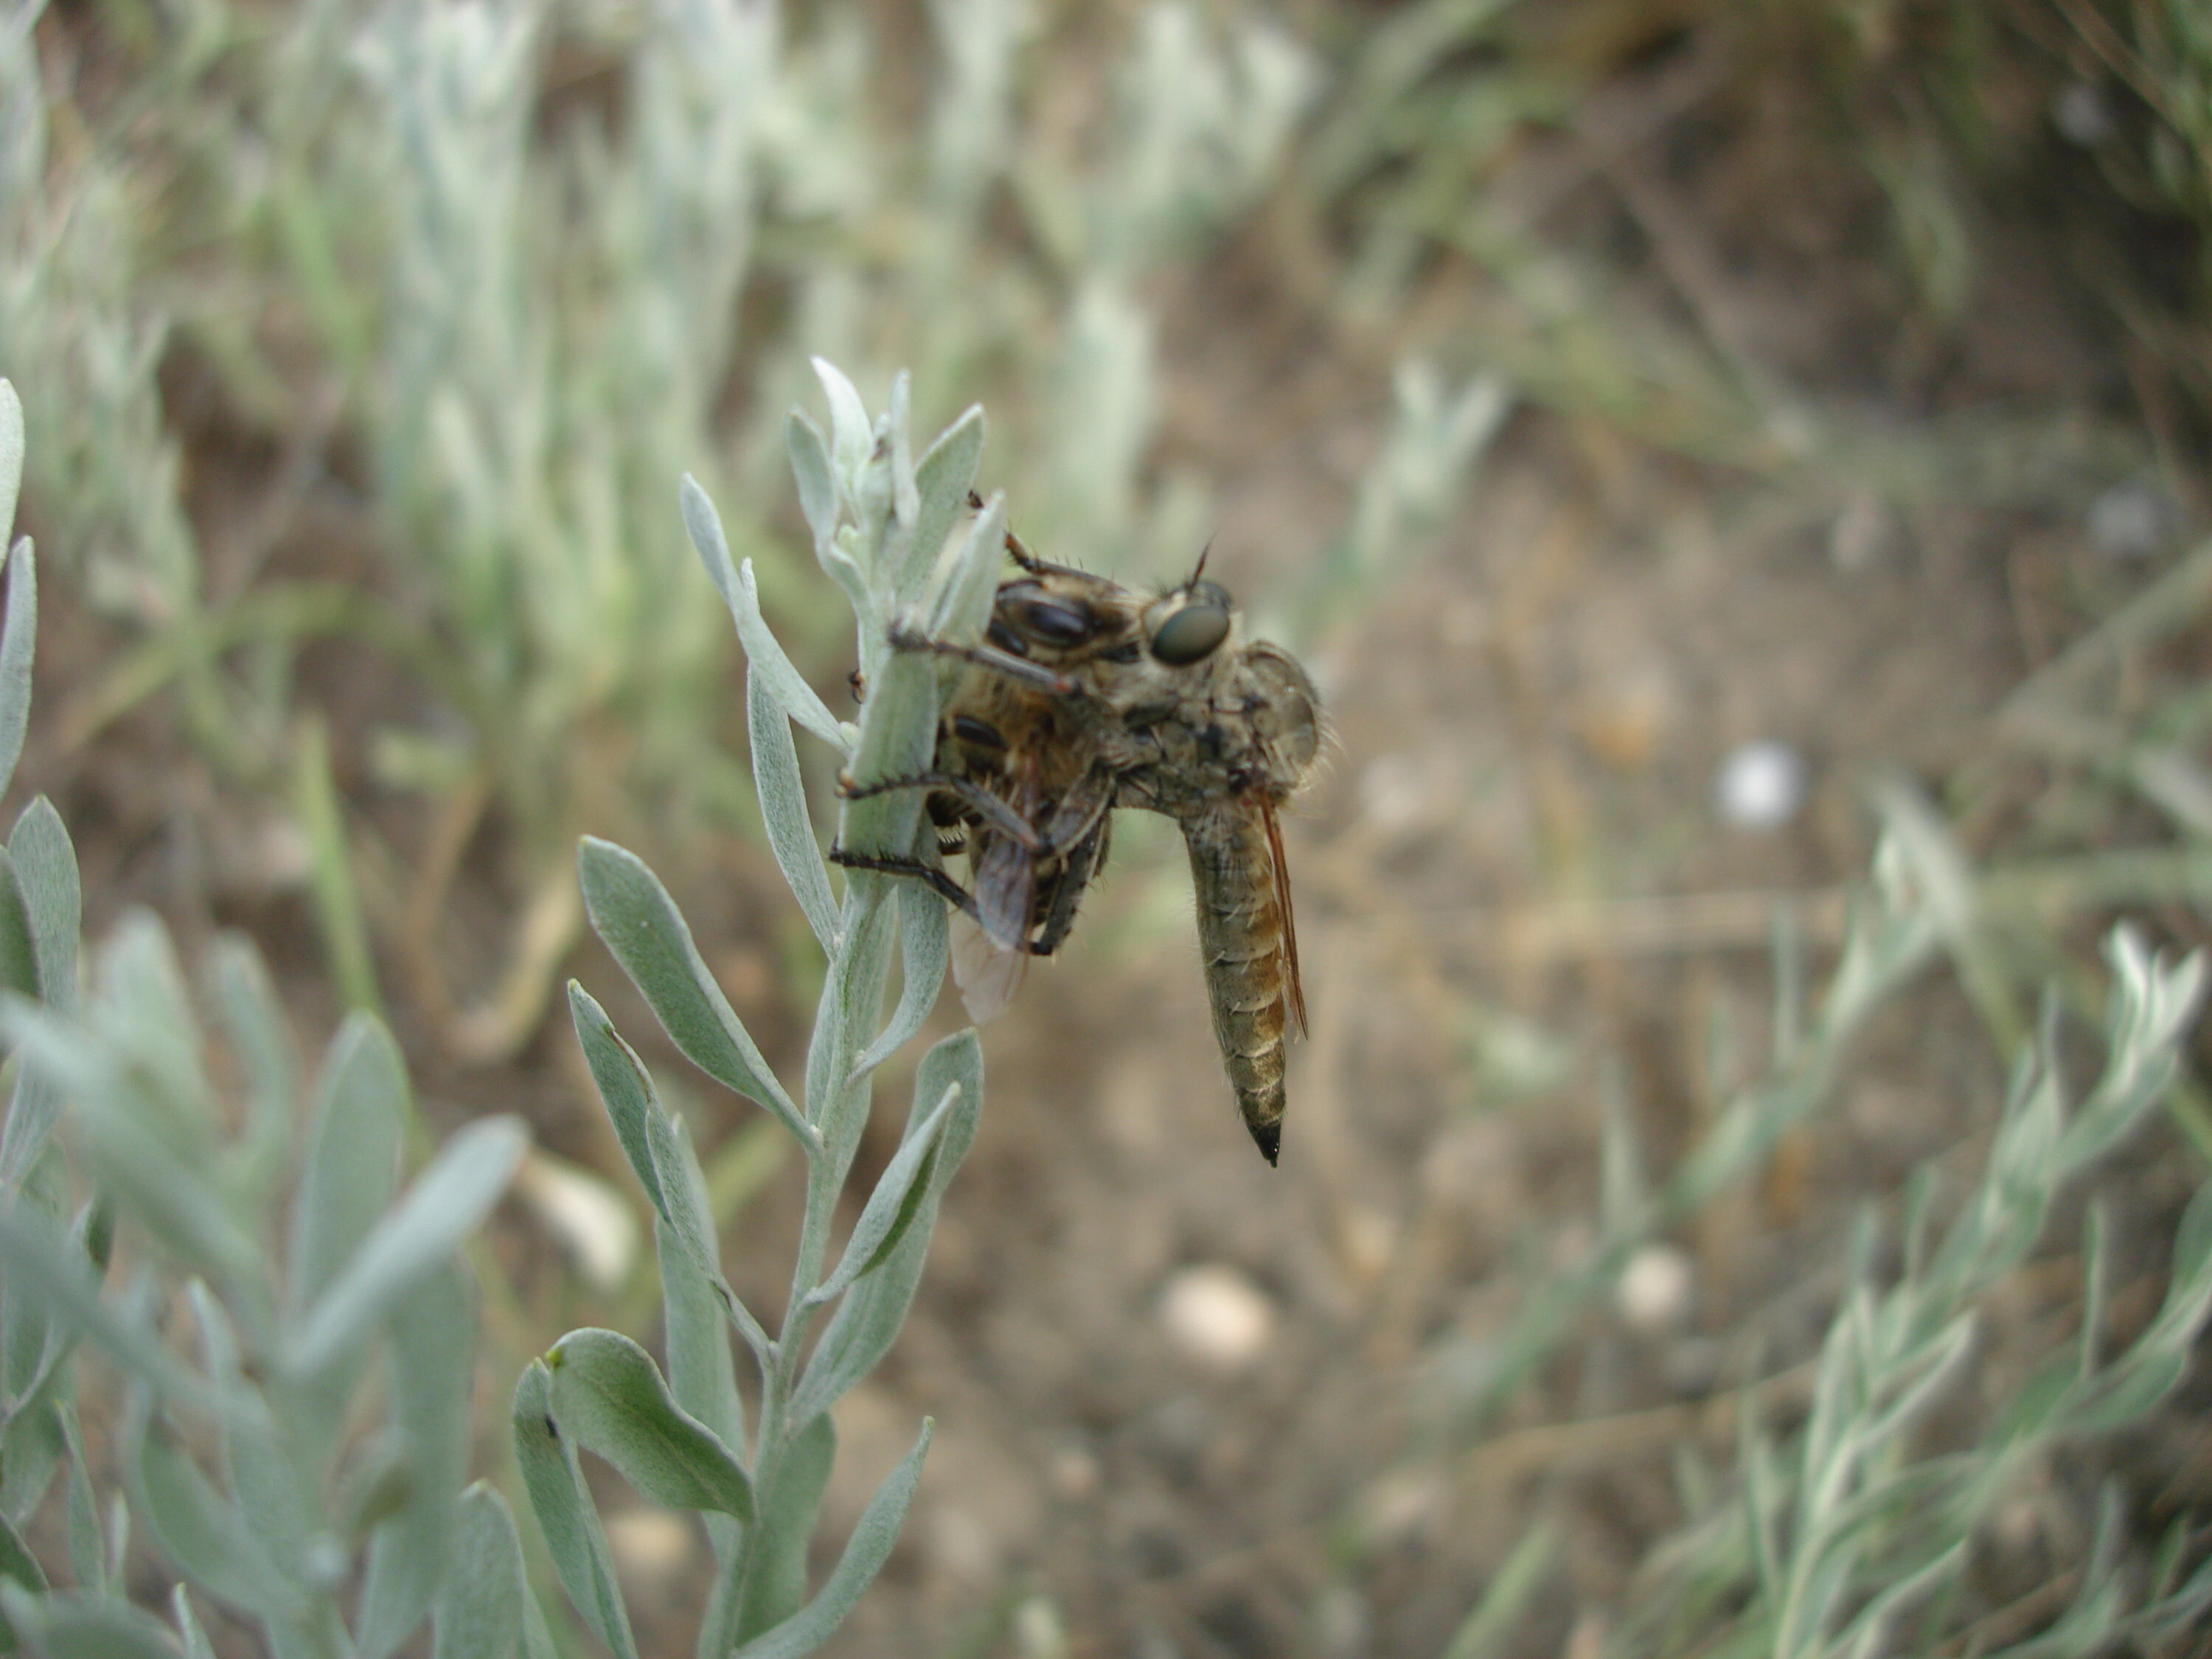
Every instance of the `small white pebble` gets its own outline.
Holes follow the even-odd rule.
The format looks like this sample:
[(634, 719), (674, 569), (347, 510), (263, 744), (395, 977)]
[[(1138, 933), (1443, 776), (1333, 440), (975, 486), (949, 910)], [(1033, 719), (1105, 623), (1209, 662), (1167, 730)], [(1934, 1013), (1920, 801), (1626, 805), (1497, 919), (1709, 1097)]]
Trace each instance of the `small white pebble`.
[(627, 1279), (639, 1248), (641, 1231), (635, 1212), (611, 1185), (587, 1170), (533, 1149), (515, 1177), (515, 1190), (540, 1221), (562, 1243), (585, 1278), (600, 1292), (618, 1289)]
[(2165, 549), (2174, 535), (2174, 515), (2171, 502), (2154, 478), (2142, 476), (2118, 483), (2100, 494), (2088, 509), (2087, 527), (2092, 542), (2108, 557), (2124, 561), (2138, 561), (2153, 557)]
[(1169, 1281), (1161, 1297), (1160, 1313), (1169, 1337), (1189, 1358), (1208, 1369), (1224, 1373), (1240, 1370), (1255, 1359), (1272, 1338), (1276, 1316), (1272, 1302), (1237, 1270), (1222, 1264), (1204, 1264), (1179, 1271)]
[(1688, 1255), (1677, 1246), (1651, 1243), (1638, 1250), (1628, 1263), (1616, 1289), (1617, 1303), (1624, 1320), (1632, 1328), (1649, 1334), (1677, 1327), (1689, 1313), (1694, 1283), (1694, 1267)]
[(2050, 112), (2055, 128), (2064, 139), (2080, 148), (2094, 148), (2112, 137), (2117, 125), (2101, 90), (2090, 82), (2075, 79), (2060, 89), (2052, 100)]
[(1732, 752), (1723, 763), (1716, 784), (1717, 807), (1723, 819), (1735, 827), (1765, 830), (1778, 829), (1794, 818), (1804, 801), (1808, 781), (1806, 763), (1794, 748), (1778, 740), (1765, 739), (1745, 744)]

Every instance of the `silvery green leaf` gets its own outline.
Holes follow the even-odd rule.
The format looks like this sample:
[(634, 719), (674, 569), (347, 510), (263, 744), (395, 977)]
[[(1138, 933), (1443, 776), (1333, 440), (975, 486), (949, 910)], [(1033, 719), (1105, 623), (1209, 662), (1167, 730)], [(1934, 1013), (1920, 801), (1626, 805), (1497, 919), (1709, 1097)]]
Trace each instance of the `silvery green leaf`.
[(908, 432), (911, 394), (911, 376), (903, 368), (893, 379), (884, 422), (890, 437), (889, 468), (893, 514), (899, 529), (910, 541), (920, 517), (920, 498)]
[(258, 1547), (255, 1559), (271, 1567), (276, 1575), (297, 1586), (309, 1578), (305, 1550), (319, 1522), (304, 1470), (295, 1467), (283, 1431), (260, 1393), (249, 1388), (233, 1389), (219, 1450), (218, 1474), (231, 1498), (226, 1508), (235, 1512)]
[(297, 1048), (258, 952), (241, 937), (222, 933), (211, 944), (208, 977), (214, 1012), (243, 1072), (248, 1160), (263, 1180), (275, 1180), (288, 1160), (293, 1119), (300, 1087), (301, 1066)]
[(32, 690), (31, 676), (37, 612), (35, 560), (29, 538), (15, 541), (6, 559), (5, 618), (0, 621), (0, 791), (11, 782), (27, 733)]
[(750, 665), (758, 668), (774, 687), (787, 713), (808, 730), (842, 750), (846, 745), (838, 722), (792, 664), (762, 616), (750, 559), (741, 566), (733, 563), (717, 511), (702, 487), (687, 473), (681, 485), (680, 503), (689, 536), (731, 612)]
[(45, 1298), (52, 1316), (74, 1328), (128, 1371), (149, 1382), (170, 1396), (206, 1406), (216, 1403), (204, 1382), (176, 1361), (142, 1325), (126, 1321), (101, 1303), (98, 1280), (80, 1252), (58, 1242), (48, 1228), (27, 1218), (18, 1202), (0, 1204), (0, 1261), (9, 1274), (9, 1295), (34, 1294)]
[(836, 1270), (810, 1295), (810, 1300), (823, 1304), (842, 1294), (860, 1276), (877, 1268), (908, 1233), (928, 1191), (940, 1138), (960, 1095), (960, 1085), (953, 1082), (921, 1128), (908, 1137), (884, 1170), (853, 1231)]
[(348, 1349), (382, 1319), (396, 1300), (412, 1291), (477, 1226), (506, 1189), (529, 1146), (529, 1131), (519, 1117), (502, 1116), (477, 1120), (454, 1134), (392, 1211), (383, 1217), (302, 1320), (289, 1359), (295, 1375), (312, 1376)]
[(202, 1165), (214, 1155), (214, 1127), (165, 1096), (150, 1094), (177, 1080), (149, 1073), (161, 1058), (174, 1058), (175, 1046), (154, 1030), (169, 1012), (154, 998), (130, 994), (110, 1006), (142, 1016), (144, 1025), (129, 1032), (137, 1052), (125, 1051), (119, 1034), (95, 1033), (19, 998), (0, 998), (0, 1029), (20, 1048), (24, 1065), (75, 1100), (79, 1144), (105, 1188), (125, 1205), (152, 1238), (198, 1273), (223, 1282), (258, 1273), (260, 1243), (243, 1229)]
[(127, 1602), (102, 1595), (67, 1591), (36, 1595), (10, 1584), (0, 1584), (0, 1612), (42, 1659), (178, 1659), (179, 1651), (167, 1630), (151, 1616)]
[(797, 1659), (817, 1650), (834, 1633), (882, 1567), (895, 1544), (919, 1480), (921, 1465), (932, 1437), (933, 1423), (926, 1418), (914, 1447), (884, 1480), (865, 1509), (838, 1561), (819, 1594), (802, 1611), (738, 1648), (732, 1659)]
[(335, 1534), (349, 1540), (362, 1539), (404, 1510), (416, 1490), (409, 1445), (404, 1436), (389, 1428), (358, 1439), (348, 1448), (330, 1505)]
[(451, 1564), (457, 1495), (467, 1474), (477, 1321), (476, 1282), (459, 1262), (452, 1260), (395, 1307), (389, 1325), (393, 1353), (389, 1387), (392, 1421), (406, 1451), (405, 1503), (374, 1532), (355, 1625), (356, 1649), (368, 1659), (395, 1652), (428, 1615)]
[(884, 648), (866, 623), (879, 612), (870, 586), (865, 562), (866, 540), (859, 526), (846, 525), (819, 553), (819, 562), (825, 572), (836, 582), (854, 611), (864, 623), (860, 668), (872, 684)]
[(788, 720), (771, 686), (757, 667), (749, 667), (747, 680), (747, 716), (756, 787), (770, 848), (824, 952), (836, 952), (838, 932), (836, 902), (830, 891), (826, 866), (815, 838)]
[(786, 430), (787, 444), (802, 508), (817, 551), (830, 543), (836, 524), (837, 493), (828, 451), (818, 426), (802, 410), (795, 407), (787, 414)]
[(915, 471), (917, 500), (913, 533), (896, 580), (894, 602), (902, 614), (916, 605), (930, 572), (933, 569), (958, 514), (964, 508), (985, 442), (986, 422), (981, 404), (972, 405), (939, 436)]
[(0, 1578), (21, 1584), (36, 1593), (47, 1589), (47, 1581), (43, 1570), (27, 1547), (14, 1527), (0, 1517)]
[[(699, 1272), (685, 1252), (672, 1243), (667, 1224), (656, 1221), (656, 1245), (660, 1272), (670, 1391), (679, 1406), (708, 1428), (742, 1460), (745, 1447), (744, 1410), (736, 1380), (730, 1345), (728, 1303)], [(719, 1571), (731, 1571), (742, 1543), (743, 1531), (736, 1519), (709, 1511), (702, 1516)], [(766, 1355), (764, 1334), (757, 1355)]]
[(34, 1401), (15, 1411), (0, 1431), (0, 1515), (18, 1524), (27, 1524), (43, 1501), (65, 1450), (65, 1431), (58, 1404), (52, 1401)]
[(708, 1428), (677, 1406), (651, 1356), (629, 1339), (609, 1330), (585, 1329), (569, 1332), (548, 1354), (553, 1416), (567, 1435), (612, 1463), (641, 1495), (667, 1508), (720, 1511), (749, 1522), (753, 1515), (752, 1481), (733, 1452)]
[(874, 436), (864, 404), (855, 387), (840, 369), (820, 356), (809, 359), (830, 404), (831, 450), (842, 495), (856, 502), (861, 494), (860, 480), (873, 447)]
[(0, 989), (33, 999), (39, 995), (38, 965), (26, 908), (12, 868), (12, 860), (0, 852)]
[(890, 950), (890, 910), (880, 883), (872, 889), (857, 887), (848, 894), (843, 922), (846, 942), (830, 964), (830, 976), (821, 998), (806, 1060), (806, 1108), (825, 1145), (839, 1159), (836, 1165), (841, 1178), (846, 1168), (844, 1156), (865, 1115), (867, 1094), (849, 1085), (851, 1057), (860, 1035), (872, 1029), (878, 1015)]
[(72, 1576), (80, 1588), (98, 1590), (108, 1588), (108, 1565), (100, 1533), (97, 1501), (91, 1485), (89, 1470), (74, 1406), (65, 1403), (57, 1408), (57, 1415), (68, 1454), (69, 1463), (65, 1498), (65, 1526)]
[(179, 1583), (173, 1588), (170, 1603), (173, 1620), (175, 1625), (187, 1659), (218, 1659), (191, 1601), (186, 1587)]
[(982, 1072), (980, 1042), (972, 1027), (943, 1040), (931, 1048), (918, 1068), (906, 1135), (913, 1136), (926, 1116), (957, 1083), (959, 1091), (939, 1137), (938, 1154), (913, 1221), (883, 1263), (855, 1283), (838, 1307), (809, 1360), (793, 1399), (792, 1413), (796, 1421), (824, 1412), (872, 1369), (893, 1341), (918, 1284), (940, 1198), (973, 1140), (981, 1096)]
[(683, 1255), (757, 1353), (765, 1353), (769, 1344), (764, 1332), (729, 1288), (720, 1271), (715, 1230), (702, 1173), (682, 1121), (664, 1109), (646, 1066), (612, 1030), (599, 1006), (572, 981), (570, 988), (572, 1014), (590, 1066), (620, 1141), (656, 1210), (657, 1243), (665, 1258), (671, 1245)]
[(752, 1546), (755, 1558), (735, 1619), (735, 1634), (740, 1641), (765, 1632), (796, 1613), (806, 1601), (808, 1553), (817, 1516), (836, 1455), (836, 1435), (833, 1421), (825, 1413), (805, 1421), (787, 1442), (779, 1467), (757, 1494), (760, 1514)]
[(434, 1613), (433, 1659), (550, 1659), (550, 1647), (543, 1650), (530, 1640), (526, 1612), (532, 1605), (518, 1534), (502, 1496), (481, 1480), (465, 1490), (459, 1502), (451, 1565)]
[(356, 1012), (347, 1018), (326, 1053), (313, 1103), (306, 1159), (290, 1223), (289, 1298), (294, 1308), (305, 1308), (321, 1294), (374, 1227), (396, 1188), (408, 1108), (407, 1081), (403, 1061), (387, 1030), (370, 1015)]
[[(912, 778), (931, 769), (934, 753), (939, 681), (935, 662), (916, 653), (888, 651), (870, 677), (868, 701), (863, 710), (859, 745), (851, 770), (859, 783)], [(922, 791), (902, 787), (843, 802), (837, 841), (847, 851), (907, 856), (915, 851), (922, 805)]]
[(944, 902), (917, 882), (904, 882), (897, 889), (902, 933), (902, 982), (900, 1000), (890, 1022), (851, 1066), (854, 1081), (878, 1067), (919, 1030), (937, 1000), (945, 973), (949, 953), (947, 908)]
[(0, 1193), (17, 1189), (47, 1145), (64, 1104), (60, 1092), (37, 1067), (28, 1065), (19, 1067), (4, 1130), (0, 1130)]
[(707, 969), (674, 902), (641, 860), (611, 843), (585, 836), (580, 850), (580, 880), (592, 926), (647, 1002), (679, 1050), (711, 1077), (773, 1110), (811, 1148), (817, 1139), (781, 1087)]
[[(94, 975), (99, 994), (88, 1017), (97, 1023), (101, 1052), (133, 1065), (123, 1081), (137, 1085), (116, 1093), (148, 1116), (148, 1127), (171, 1137), (177, 1148), (189, 1157), (213, 1153), (221, 1142), (222, 1118), (205, 1069), (202, 1040), (189, 993), (167, 929), (153, 912), (137, 908), (125, 915), (97, 955)], [(33, 902), (23, 860), (17, 858), (19, 879), (24, 880), (27, 902)]]
[(559, 1431), (551, 1413), (552, 1376), (543, 1360), (533, 1360), (518, 1380), (510, 1418), (520, 1470), (549, 1553), (573, 1605), (617, 1659), (638, 1658), (605, 1533), (579, 1467), (574, 1443)]
[(141, 1431), (136, 1467), (136, 1509), (149, 1525), (163, 1551), (187, 1578), (218, 1599), (269, 1619), (295, 1618), (306, 1609), (302, 1589), (287, 1581), (235, 1506), (217, 1493), (186, 1452), (175, 1445), (158, 1423), (149, 1423)]
[(1006, 514), (1004, 492), (995, 492), (973, 522), (964, 539), (946, 542), (921, 603), (927, 606), (925, 629), (931, 637), (957, 641), (980, 641), (988, 624), (1006, 558)]
[(19, 493), (25, 447), (24, 424), (21, 400), (10, 380), (0, 377), (0, 544), (4, 544), (12, 532)]
[(743, 1456), (745, 1432), (743, 1401), (737, 1386), (730, 1346), (728, 1307), (715, 1284), (701, 1273), (689, 1253), (672, 1242), (667, 1224), (656, 1220), (656, 1245), (662, 1285), (664, 1323), (672, 1393), (680, 1407), (704, 1424), (732, 1451)]
[(78, 962), (82, 912), (81, 877), (71, 840), (52, 802), (41, 794), (22, 811), (9, 836), (9, 854), (22, 899), (38, 967), (40, 998), (57, 1012), (74, 1015), (79, 1006)]
[(642, 1061), (613, 1029), (601, 1006), (573, 979), (568, 988), (573, 1024), (608, 1116), (627, 1159), (656, 1211), (665, 1218), (669, 1206), (662, 1193), (649, 1128), (652, 1115), (662, 1111), (649, 1072)]

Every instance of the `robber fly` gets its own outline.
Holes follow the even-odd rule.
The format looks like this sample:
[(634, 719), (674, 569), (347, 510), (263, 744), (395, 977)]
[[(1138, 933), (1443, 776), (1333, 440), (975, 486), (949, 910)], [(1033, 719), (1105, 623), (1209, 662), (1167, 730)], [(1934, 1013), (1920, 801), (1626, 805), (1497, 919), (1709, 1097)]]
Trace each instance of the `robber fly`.
[(1002, 1005), (1028, 956), (1051, 954), (1072, 928), (1081, 896), (1107, 853), (1111, 808), (1136, 806), (1174, 817), (1182, 829), (1193, 872), (1214, 1030), (1248, 1128), (1272, 1164), (1277, 1158), (1284, 1105), (1283, 1042), (1287, 1024), (1305, 1024), (1288, 884), (1276, 809), (1305, 781), (1318, 748), (1318, 702), (1304, 670), (1276, 646), (1245, 642), (1228, 595), (1199, 572), (1158, 596), (1037, 558), (1010, 534), (1006, 545), (1022, 573), (999, 586), (983, 645), (973, 647), (895, 633), (895, 647), (933, 651), (963, 664), (945, 696), (931, 773), (848, 788), (854, 795), (900, 787), (926, 787), (940, 853), (966, 853), (973, 891), (960, 887), (940, 866), (917, 860), (831, 853), (840, 861), (925, 878), (977, 923), (982, 945), (956, 963), (972, 1014)]

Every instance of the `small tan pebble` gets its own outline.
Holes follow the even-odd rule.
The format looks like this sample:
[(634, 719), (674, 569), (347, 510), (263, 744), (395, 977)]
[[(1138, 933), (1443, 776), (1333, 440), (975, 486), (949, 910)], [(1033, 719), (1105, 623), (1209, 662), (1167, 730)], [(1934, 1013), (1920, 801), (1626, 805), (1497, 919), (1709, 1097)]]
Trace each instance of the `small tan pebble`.
[(1377, 1208), (1354, 1204), (1347, 1207), (1341, 1218), (1338, 1232), (1338, 1249), (1346, 1273), (1360, 1288), (1372, 1287), (1389, 1267), (1398, 1242), (1398, 1227), (1395, 1218)]
[(697, 1540), (692, 1522), (683, 1514), (640, 1506), (620, 1512), (605, 1523), (608, 1545), (622, 1573), (627, 1577), (641, 1581), (658, 1581), (672, 1577), (690, 1565)]
[(1070, 1445), (1061, 1448), (1052, 1456), (1047, 1474), (1053, 1491), (1066, 1500), (1080, 1501), (1096, 1494), (1101, 1482), (1101, 1471), (1097, 1458), (1084, 1447)]
[(1433, 1469), (1402, 1467), (1388, 1472), (1370, 1485), (1356, 1503), (1357, 1522), (1366, 1542), (1379, 1549), (1395, 1547), (1425, 1532), (1443, 1511), (1445, 1492), (1442, 1480)]
[(1689, 1312), (1694, 1285), (1694, 1266), (1686, 1253), (1673, 1245), (1654, 1244), (1639, 1249), (1630, 1260), (1617, 1286), (1616, 1297), (1622, 1317), (1632, 1328), (1649, 1334), (1678, 1326)]
[(1256, 1358), (1272, 1339), (1277, 1316), (1272, 1302), (1238, 1270), (1223, 1264), (1204, 1264), (1181, 1270), (1170, 1279), (1160, 1298), (1160, 1315), (1170, 1340), (1190, 1359), (1210, 1370), (1227, 1373), (1242, 1370)]
[(932, 1565), (952, 1578), (972, 1585), (991, 1583), (1002, 1569), (1001, 1552), (989, 1526), (969, 1509), (954, 1504), (940, 1504), (933, 1510), (921, 1534)]

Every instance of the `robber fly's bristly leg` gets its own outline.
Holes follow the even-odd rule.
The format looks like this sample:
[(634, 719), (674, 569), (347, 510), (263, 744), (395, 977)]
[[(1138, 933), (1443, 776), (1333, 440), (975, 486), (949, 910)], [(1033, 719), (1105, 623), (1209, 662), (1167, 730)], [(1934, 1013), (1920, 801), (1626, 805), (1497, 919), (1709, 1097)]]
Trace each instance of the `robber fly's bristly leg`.
[(930, 789), (951, 793), (989, 821), (992, 826), (1029, 852), (1037, 854), (1050, 850), (1036, 828), (1010, 805), (975, 781), (957, 775), (933, 772), (862, 784), (854, 781), (848, 774), (840, 774), (837, 792), (846, 799), (864, 799), (903, 789)]
[(1086, 696), (1085, 688), (1037, 663), (989, 645), (969, 646), (933, 638), (895, 625), (887, 640), (892, 649), (951, 657), (1005, 677), (1018, 683), (1062, 696)]

